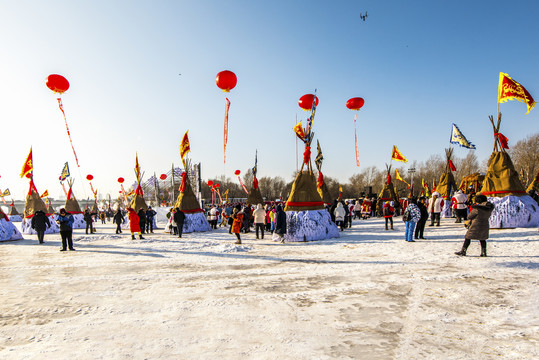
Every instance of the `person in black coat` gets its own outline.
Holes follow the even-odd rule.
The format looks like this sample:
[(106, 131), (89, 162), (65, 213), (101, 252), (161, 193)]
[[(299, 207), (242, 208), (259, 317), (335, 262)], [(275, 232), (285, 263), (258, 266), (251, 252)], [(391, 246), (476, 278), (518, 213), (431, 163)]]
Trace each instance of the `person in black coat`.
[(31, 228), (35, 230), (37, 233), (38, 240), (41, 245), (44, 241), (44, 235), (47, 228), (51, 226), (50, 222), (48, 218), (44, 212), (40, 210), (37, 210), (32, 218), (31, 223)]
[(428, 210), (425, 204), (425, 198), (423, 197), (418, 201), (417, 206), (419, 207), (421, 214), (420, 220), (418, 222), (416, 226), (415, 233), (414, 235), (415, 239), (425, 239), (424, 236), (424, 232), (425, 226), (429, 216)]
[(139, 221), (139, 225), (141, 230), (141, 234), (143, 234), (145, 233), (146, 225), (146, 211), (142, 208), (138, 211)]
[(274, 233), (278, 235), (280, 238), (280, 242), (284, 244), (284, 236), (287, 232), (287, 229), (286, 214), (283, 210), (281, 205), (279, 204), (276, 209), (275, 220), (275, 224), (276, 222)]
[(185, 215), (183, 211), (182, 211), (178, 208), (177, 207), (175, 213), (174, 211), (173, 219), (176, 224), (177, 224), (178, 233), (180, 238), (182, 237), (184, 223), (185, 219)]
[(151, 206), (149, 206), (147, 211), (146, 212), (146, 233), (153, 233), (153, 224), (154, 218), (156, 214), (156, 211), (153, 210)]
[(332, 205), (330, 206), (329, 211), (331, 219), (331, 220), (334, 224), (336, 222), (334, 213), (335, 209), (337, 206), (338, 201), (336, 200), (334, 200)]
[(118, 210), (114, 216), (113, 219), (113, 223), (117, 224), (116, 234), (122, 233), (121, 228), (121, 224), (125, 222), (125, 220), (122, 214), (121, 209), (118, 209)]
[(88, 229), (90, 229), (90, 234), (94, 233), (95, 231), (93, 227), (93, 220), (92, 216), (96, 214), (92, 213), (90, 213), (89, 209), (86, 209), (84, 212), (83, 219), (85, 220), (86, 224), (86, 234), (88, 234)]

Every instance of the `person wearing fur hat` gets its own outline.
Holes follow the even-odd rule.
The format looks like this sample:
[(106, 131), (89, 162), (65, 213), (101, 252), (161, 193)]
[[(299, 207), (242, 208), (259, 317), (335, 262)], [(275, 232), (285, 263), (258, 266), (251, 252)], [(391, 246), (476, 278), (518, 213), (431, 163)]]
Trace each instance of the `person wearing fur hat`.
[(465, 239), (462, 248), (459, 252), (455, 252), (456, 255), (462, 256), (466, 256), (467, 249), (470, 244), (472, 239), (479, 240), (481, 245), (481, 257), (487, 257), (486, 248), (486, 241), (489, 237), (489, 218), (495, 206), (491, 203), (490, 203), (485, 195), (479, 194), (475, 198), (475, 203), (472, 207), (472, 209), (468, 217), (467, 231), (465, 235)]
[(127, 208), (129, 220), (130, 222), (130, 228), (132, 239), (133, 240), (135, 240), (135, 233), (138, 233), (140, 239), (144, 239), (142, 236), (140, 226), (140, 221), (139, 217), (133, 208), (129, 207), (130, 208)]

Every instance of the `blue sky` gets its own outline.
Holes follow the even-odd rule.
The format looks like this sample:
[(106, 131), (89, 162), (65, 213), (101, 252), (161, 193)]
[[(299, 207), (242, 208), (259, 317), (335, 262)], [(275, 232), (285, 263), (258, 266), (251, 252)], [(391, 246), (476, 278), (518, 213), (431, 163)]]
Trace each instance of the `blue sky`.
[[(308, 115), (297, 106), (299, 97), (316, 89), (320, 100), (313, 128), (325, 154), (324, 173), (343, 182), (362, 168), (375, 165), (382, 169), (389, 160), (392, 145), (396, 145), (409, 160), (425, 161), (431, 154), (444, 154), (453, 121), (477, 147), (476, 154), (481, 162), (491, 154), (493, 141), (488, 115), (495, 114), (499, 71), (505, 72), (524, 85), (531, 94), (539, 100), (538, 1), (473, 1), (266, 1), (0, 1), (0, 29), (2, 37), (0, 112), (5, 156), (0, 167), (0, 190), (9, 187), (16, 199), (24, 198), (29, 184), (18, 176), (29, 149), (33, 145), (36, 184), (40, 193), (47, 188), (54, 198), (63, 193), (57, 179), (65, 162), (69, 161), (78, 198), (90, 196), (86, 175), (94, 175), (93, 185), (102, 193), (116, 195), (119, 189), (116, 179), (121, 175), (131, 185), (136, 152), (146, 177), (168, 171), (172, 163), (180, 164), (178, 146), (185, 131), (189, 129), (193, 162), (202, 162), (202, 176), (206, 179), (251, 168), (258, 148), (258, 176), (282, 176), (288, 181), (296, 167), (295, 140), (292, 128), (297, 119), (304, 121)], [(515, 101), (499, 105), (503, 115), (502, 131), (513, 143), (539, 131), (539, 108), (525, 115), (526, 105)], [(77, 169), (55, 95), (44, 85), (48, 74), (62, 74), (72, 85), (62, 99), (81, 168)], [(358, 139), (361, 168), (355, 165), (353, 112), (344, 107), (347, 99), (358, 96), (365, 98), (365, 105), (358, 115)], [(226, 95), (215, 84), (216, 73), (226, 69), (236, 72), (238, 86)], [(231, 100), (227, 162), (223, 165), (223, 125), (225, 97)], [(467, 150), (457, 148), (454, 155), (464, 157)], [(359, 15), (367, 10), (369, 16), (364, 23)]]

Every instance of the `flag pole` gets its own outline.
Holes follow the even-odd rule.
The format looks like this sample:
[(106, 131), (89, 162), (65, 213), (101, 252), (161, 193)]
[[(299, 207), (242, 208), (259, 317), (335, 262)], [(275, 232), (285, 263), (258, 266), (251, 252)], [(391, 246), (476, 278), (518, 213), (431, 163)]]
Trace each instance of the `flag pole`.
[[(298, 138), (295, 133), (294, 135), (296, 142), (295, 141), (296, 147), (296, 174), (298, 171), (298, 140), (297, 142)], [(296, 112), (295, 119), (295, 124), (297, 124), (297, 114)]]

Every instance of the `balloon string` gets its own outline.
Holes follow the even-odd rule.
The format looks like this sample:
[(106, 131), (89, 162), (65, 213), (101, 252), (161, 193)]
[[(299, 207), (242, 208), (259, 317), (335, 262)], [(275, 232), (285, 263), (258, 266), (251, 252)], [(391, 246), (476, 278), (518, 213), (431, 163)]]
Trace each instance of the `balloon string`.
[(357, 140), (357, 124), (356, 126), (357, 118), (357, 114), (355, 114), (354, 120), (355, 138), (355, 147), (356, 159), (356, 163), (359, 168), (360, 165), (359, 156)]
[(65, 113), (63, 109), (63, 105), (61, 99), (62, 98), (57, 98), (59, 105), (59, 107), (62, 112), (65, 122), (67, 132), (74, 155), (76, 162), (77, 165), (80, 169), (80, 166), (78, 160), (73, 144), (68, 125)]

